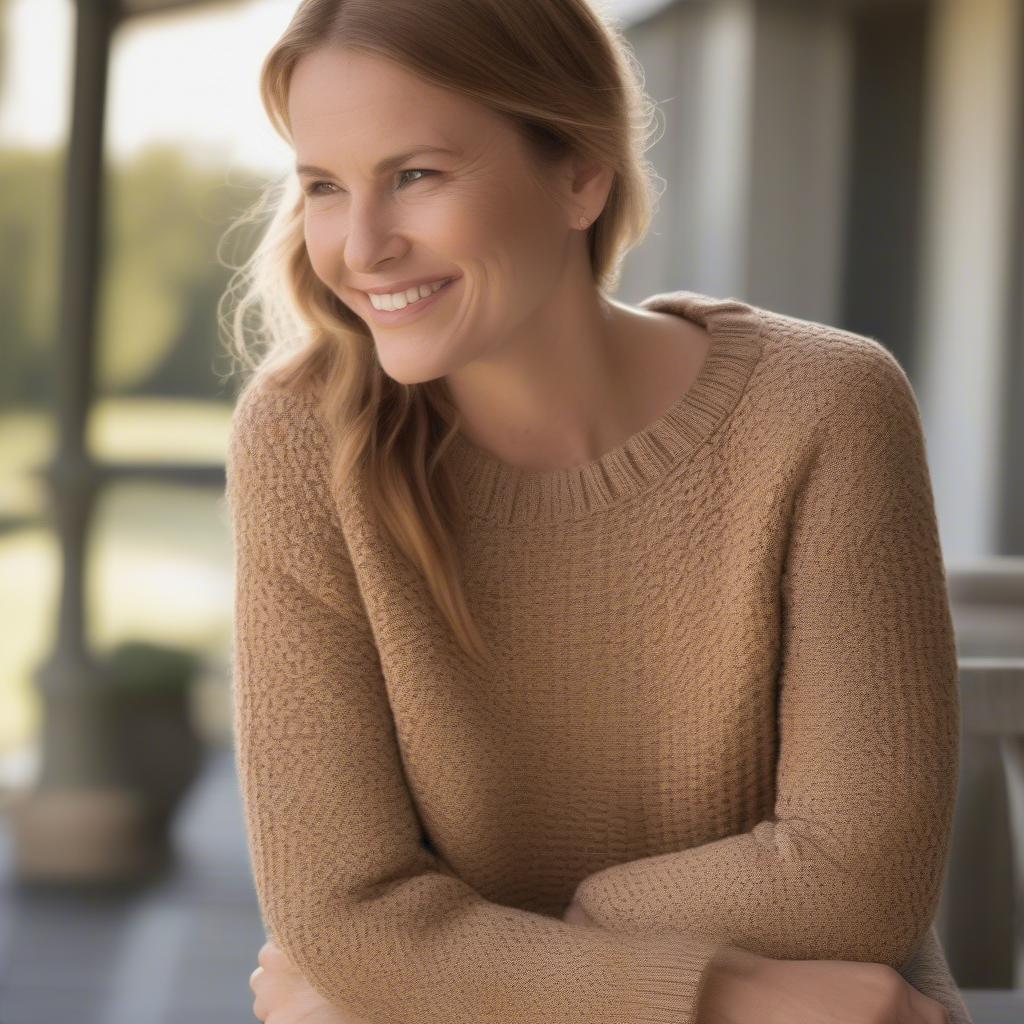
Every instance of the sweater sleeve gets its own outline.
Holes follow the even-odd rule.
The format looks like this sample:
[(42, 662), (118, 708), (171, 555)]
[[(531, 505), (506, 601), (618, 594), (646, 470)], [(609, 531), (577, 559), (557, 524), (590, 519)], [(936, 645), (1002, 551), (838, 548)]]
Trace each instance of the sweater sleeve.
[(837, 345), (836, 359), (820, 378), (814, 399), (825, 412), (818, 442), (795, 494), (788, 543), (780, 554), (780, 645), (777, 689), (778, 750), (773, 814), (747, 830), (700, 845), (609, 866), (583, 879), (573, 897), (598, 924), (621, 933), (636, 934), (669, 927), (780, 959), (829, 959), (884, 963), (898, 970), (922, 944), (933, 921), (944, 875), (958, 777), (960, 713), (956, 650), (920, 415), (910, 383), (895, 357), (871, 338)]
[(947, 1024), (973, 1024), (970, 1012), (964, 1000), (944, 954), (934, 923), (929, 929), (920, 948), (900, 970), (904, 979), (925, 995), (939, 1002), (947, 1010)]
[(490, 901), (465, 882), (428, 846), (405, 776), (386, 685), (337, 504), (330, 498), (326, 430), (311, 400), (265, 386), (245, 392), (235, 409), (228, 448), (226, 493), (234, 540), (235, 581), (232, 688), (235, 755), (255, 888), (267, 932), (320, 995), (372, 1024), (617, 1024), (632, 1022), (693, 1024), (707, 966), (721, 943), (679, 934), (623, 936)]

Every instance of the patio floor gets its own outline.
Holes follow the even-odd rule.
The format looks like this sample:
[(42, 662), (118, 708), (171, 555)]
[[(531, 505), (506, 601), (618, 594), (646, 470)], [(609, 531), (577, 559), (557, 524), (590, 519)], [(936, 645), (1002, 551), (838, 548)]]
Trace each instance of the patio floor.
[(209, 748), (202, 773), (190, 791), (174, 822), (176, 860), (163, 878), (132, 894), (70, 897), (66, 891), (51, 891), (11, 884), (9, 833), (0, 824), (0, 1024), (252, 1024), (252, 994), (247, 983), (265, 934), (252, 884), (231, 750)]

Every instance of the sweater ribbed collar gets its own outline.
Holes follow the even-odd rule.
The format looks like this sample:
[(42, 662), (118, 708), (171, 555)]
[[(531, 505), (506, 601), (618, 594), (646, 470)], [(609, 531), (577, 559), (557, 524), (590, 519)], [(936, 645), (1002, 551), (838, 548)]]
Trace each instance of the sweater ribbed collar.
[(687, 391), (654, 421), (602, 456), (577, 466), (548, 470), (529, 469), (508, 464), (468, 440), (461, 432), (454, 435), (446, 454), (470, 515), (500, 523), (551, 523), (572, 521), (617, 504), (657, 484), (705, 443), (735, 408), (762, 350), (762, 318), (753, 306), (733, 298), (720, 299), (686, 290), (654, 294), (639, 303), (640, 308), (679, 315), (702, 325), (711, 336), (711, 345), (698, 375)]

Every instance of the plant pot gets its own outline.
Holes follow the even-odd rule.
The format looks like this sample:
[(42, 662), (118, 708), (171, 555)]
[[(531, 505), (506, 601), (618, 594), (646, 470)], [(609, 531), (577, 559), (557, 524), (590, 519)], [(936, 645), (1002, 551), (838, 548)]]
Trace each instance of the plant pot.
[(191, 687), (199, 668), (199, 659), (188, 651), (132, 640), (118, 646), (104, 660), (106, 671), (102, 692), (116, 767), (122, 782), (140, 794), (147, 809), (148, 827), (155, 842), (165, 843), (171, 820), (178, 804), (198, 774), (203, 756), (203, 742), (191, 716)]

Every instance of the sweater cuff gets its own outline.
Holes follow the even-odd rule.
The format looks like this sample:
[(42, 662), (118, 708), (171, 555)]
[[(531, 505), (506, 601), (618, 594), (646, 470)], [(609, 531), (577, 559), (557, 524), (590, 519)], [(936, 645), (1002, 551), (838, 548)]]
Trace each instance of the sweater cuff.
[[(667, 933), (646, 937), (631, 958), (626, 974), (617, 976), (617, 981), (613, 983), (613, 998), (623, 1009), (622, 1020), (642, 1024), (698, 1024), (697, 1010), (702, 992), (709, 975), (708, 967), (715, 955), (725, 944), (679, 934)], [(639, 943), (638, 937), (621, 936), (626, 942)]]

